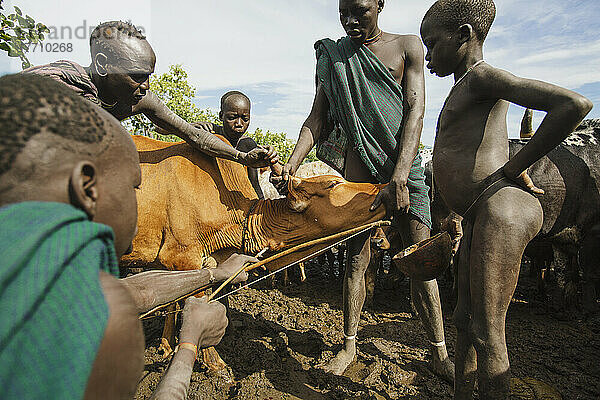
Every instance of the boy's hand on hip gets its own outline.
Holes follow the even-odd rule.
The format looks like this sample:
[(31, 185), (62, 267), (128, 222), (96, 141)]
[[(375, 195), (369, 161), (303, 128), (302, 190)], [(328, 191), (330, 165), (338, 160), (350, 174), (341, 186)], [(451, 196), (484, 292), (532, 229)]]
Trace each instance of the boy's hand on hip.
[(544, 194), (544, 190), (540, 189), (541, 188), (536, 187), (531, 178), (525, 170), (520, 174), (515, 177), (508, 176), (505, 171), (507, 178), (511, 180), (523, 188), (527, 191), (536, 196), (540, 196)]

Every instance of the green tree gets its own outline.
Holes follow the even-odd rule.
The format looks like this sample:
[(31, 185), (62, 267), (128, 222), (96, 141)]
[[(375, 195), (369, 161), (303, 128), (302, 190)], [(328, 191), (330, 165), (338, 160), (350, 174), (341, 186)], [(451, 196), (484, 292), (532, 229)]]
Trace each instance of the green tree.
[(44, 33), (48, 33), (49, 29), (42, 23), (36, 23), (34, 19), (28, 15), (24, 15), (19, 7), (14, 6), (14, 13), (10, 14), (6, 14), (2, 5), (2, 0), (0, 0), (0, 50), (6, 51), (9, 57), (18, 57), (20, 58), (23, 69), (30, 67), (31, 65), (26, 55), (31, 45), (41, 42), (44, 38)]
[[(257, 127), (253, 133), (248, 133), (248, 136), (252, 138), (260, 145), (272, 145), (276, 150), (282, 162), (286, 162), (294, 149), (295, 142), (289, 139), (284, 132), (275, 133), (268, 130), (264, 131)], [(305, 163), (317, 160), (314, 147), (302, 163)]]

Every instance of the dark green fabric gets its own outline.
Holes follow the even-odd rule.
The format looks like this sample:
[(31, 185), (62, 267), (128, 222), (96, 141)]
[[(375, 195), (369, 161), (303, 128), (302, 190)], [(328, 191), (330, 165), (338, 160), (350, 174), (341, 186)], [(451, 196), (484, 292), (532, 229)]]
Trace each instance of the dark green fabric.
[[(352, 146), (375, 179), (381, 183), (389, 182), (393, 174), (399, 153), (399, 140), (402, 133), (403, 115), (403, 100), (402, 87), (398, 84), (385, 65), (364, 45), (358, 46), (347, 36), (335, 42), (330, 39), (319, 40), (315, 45), (317, 61), (316, 73), (317, 85), (321, 85), (328, 99), (330, 124), (333, 128), (331, 133), (322, 135), (317, 146), (317, 157), (343, 174), (347, 146)], [(417, 154), (410, 172), (407, 185), (410, 192), (410, 212), (431, 228), (430, 207), (428, 194), (429, 188), (425, 183), (424, 170), (421, 164), (421, 155)]]
[(108, 308), (101, 290), (98, 275), (101, 269), (118, 277), (118, 265), (114, 247), (112, 229), (106, 225), (90, 222), (85, 213), (67, 204), (44, 202), (25, 202), (0, 207), (0, 398), (5, 399), (78, 399), (83, 397), (87, 382), (108, 318)]

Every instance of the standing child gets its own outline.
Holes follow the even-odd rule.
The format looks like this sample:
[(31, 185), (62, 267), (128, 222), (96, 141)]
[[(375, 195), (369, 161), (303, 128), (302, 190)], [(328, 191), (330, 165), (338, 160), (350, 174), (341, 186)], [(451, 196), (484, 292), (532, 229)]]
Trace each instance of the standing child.
[[(455, 399), (472, 398), (476, 376), (479, 383), (480, 399), (508, 399), (510, 374), (505, 337), (505, 319), (509, 303), (516, 287), (521, 258), (525, 247), (541, 228), (543, 216), (541, 206), (533, 194), (544, 194), (533, 183), (525, 170), (560, 143), (580, 122), (593, 106), (589, 100), (571, 91), (543, 82), (520, 78), (483, 62), (483, 43), (495, 17), (495, 6), (492, 0), (439, 0), (427, 11), (421, 26), (421, 37), (428, 51), (425, 59), (431, 72), (443, 77), (454, 74), (455, 83), (440, 114), (433, 158), (434, 178), (442, 197), (450, 208), (465, 218), (465, 232), (459, 271), (459, 297), (454, 316), (457, 329)], [(506, 118), (509, 102), (548, 113), (530, 142), (509, 161)]]

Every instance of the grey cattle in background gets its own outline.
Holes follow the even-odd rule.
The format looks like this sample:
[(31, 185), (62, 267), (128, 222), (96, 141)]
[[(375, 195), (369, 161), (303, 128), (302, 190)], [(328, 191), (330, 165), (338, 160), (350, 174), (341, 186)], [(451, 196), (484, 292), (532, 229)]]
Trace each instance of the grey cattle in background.
[[(560, 289), (560, 299), (552, 298), (555, 309), (574, 304), (577, 291), (576, 284), (579, 279), (579, 272), (573, 261), (586, 237), (595, 226), (600, 223), (600, 119), (584, 120), (575, 131), (556, 148), (530, 167), (528, 172), (535, 184), (546, 192), (539, 198), (544, 214), (542, 229), (530, 244), (525, 252), (540, 258), (551, 258), (547, 249), (552, 249), (552, 264), (550, 270), (556, 272), (554, 278)], [(448, 211), (439, 195), (434, 193), (431, 209), (434, 228), (448, 215)], [(528, 141), (521, 139), (509, 139), (510, 157), (517, 153)], [(426, 182), (431, 185), (431, 161), (426, 164)]]

